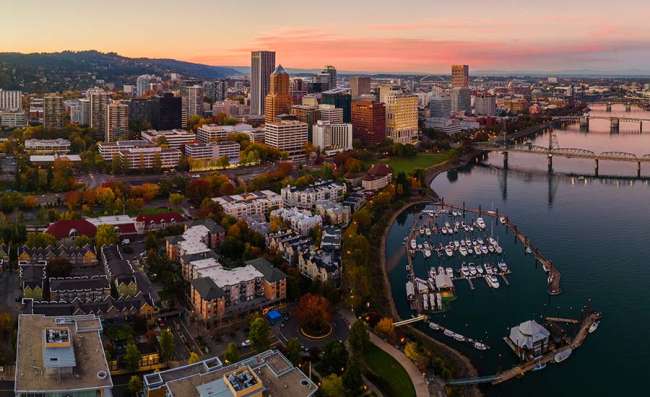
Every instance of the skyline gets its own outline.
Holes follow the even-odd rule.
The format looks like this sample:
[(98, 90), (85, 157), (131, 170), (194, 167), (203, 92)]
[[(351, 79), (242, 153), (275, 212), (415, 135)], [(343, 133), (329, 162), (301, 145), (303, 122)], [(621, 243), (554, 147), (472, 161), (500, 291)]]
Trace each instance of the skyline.
[[(567, 4), (554, 0), (539, 4), (518, 5), (516, 1), (500, 0), (483, 1), (463, 0), (450, 4), (432, 4), (425, 0), (409, 0), (394, 4), (384, 1), (360, 1), (352, 3), (334, 0), (324, 4), (305, 4), (284, 0), (260, 5), (250, 0), (214, 2), (189, 0), (180, 5), (170, 0), (137, 3), (115, 0), (109, 8), (101, 1), (67, 0), (54, 6), (33, 0), (9, 0), (7, 18), (0, 26), (0, 48), (8, 52), (42, 52), (96, 50), (134, 57), (169, 58), (220, 66), (249, 66), (251, 50), (269, 50), (277, 52), (277, 62), (291, 69), (315, 69), (331, 63), (340, 70), (377, 72), (448, 73), (450, 64), (470, 64), (471, 71), (550, 72), (585, 70), (599, 72), (638, 71), (650, 74), (650, 29), (644, 21), (650, 6), (639, 0), (625, 0), (616, 4), (601, 0), (588, 1), (580, 0)], [(185, 20), (193, 25), (190, 30), (182, 27)]]

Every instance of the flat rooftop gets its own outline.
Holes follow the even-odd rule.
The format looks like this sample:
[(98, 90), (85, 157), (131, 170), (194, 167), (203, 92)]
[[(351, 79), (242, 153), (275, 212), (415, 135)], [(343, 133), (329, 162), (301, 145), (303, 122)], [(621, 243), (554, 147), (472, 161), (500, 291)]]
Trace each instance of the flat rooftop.
[(100, 336), (101, 321), (93, 315), (75, 316), (46, 316), (38, 314), (20, 314), (18, 322), (17, 353), (15, 383), (15, 392), (20, 393), (68, 392), (82, 390), (92, 390), (113, 387)]

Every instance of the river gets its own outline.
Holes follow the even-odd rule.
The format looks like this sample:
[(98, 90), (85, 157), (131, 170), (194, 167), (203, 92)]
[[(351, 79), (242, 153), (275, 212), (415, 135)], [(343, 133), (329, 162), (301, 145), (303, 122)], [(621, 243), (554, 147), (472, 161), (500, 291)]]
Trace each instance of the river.
[[(551, 298), (546, 292), (546, 276), (534, 261), (503, 227), (489, 218), (487, 232), (499, 241), (504, 250), (503, 257), (513, 271), (508, 277), (510, 285), (491, 290), (484, 282), (476, 282), (474, 291), (462, 280), (456, 282), (456, 298), (444, 313), (431, 315), (431, 320), (466, 336), (482, 340), (492, 348), (485, 352), (479, 352), (420, 325), (421, 329), (458, 349), (473, 361), (482, 375), (491, 375), (515, 365), (518, 361), (502, 339), (511, 327), (529, 319), (542, 323), (542, 316), (579, 317), (584, 305), (601, 312), (604, 318), (599, 327), (569, 359), (503, 385), (485, 387), (488, 396), (602, 396), (643, 394), (650, 358), (650, 347), (646, 337), (650, 321), (650, 186), (647, 181), (616, 178), (566, 177), (560, 173), (594, 174), (594, 161), (554, 158), (555, 175), (548, 175), (546, 157), (536, 155), (511, 153), (507, 172), (502, 169), (501, 154), (491, 154), (481, 165), (473, 165), (439, 175), (430, 186), (447, 202), (474, 208), (497, 209), (508, 216), (558, 268), (562, 274), (562, 294)], [(623, 123), (619, 134), (609, 134), (609, 122), (592, 120), (589, 133), (580, 132), (577, 125), (554, 131), (560, 147), (584, 148), (595, 152), (620, 151), (641, 155), (650, 153), (650, 124), (645, 135), (628, 131)], [(387, 257), (394, 262), (395, 253), (403, 249), (403, 240), (422, 207), (403, 213), (391, 227), (386, 245)], [(411, 315), (405, 295), (406, 259), (403, 255), (389, 273), (393, 296), (400, 315), (405, 319)], [(636, 176), (636, 163), (600, 162), (600, 175)], [(427, 261), (419, 254), (415, 260), (415, 272), (425, 278), (430, 265), (458, 267), (461, 260), (435, 257)], [(650, 113), (634, 109), (631, 114), (615, 106), (613, 113), (604, 113), (604, 109), (594, 109), (592, 113), (650, 118)], [(548, 145), (550, 135), (546, 133), (533, 139), (536, 145)], [(650, 177), (650, 164), (643, 167), (642, 175)]]

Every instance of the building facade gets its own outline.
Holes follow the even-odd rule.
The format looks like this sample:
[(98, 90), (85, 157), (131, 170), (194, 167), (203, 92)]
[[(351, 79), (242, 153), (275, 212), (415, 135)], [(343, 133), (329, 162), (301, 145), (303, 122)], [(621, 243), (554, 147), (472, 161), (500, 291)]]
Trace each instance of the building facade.
[(251, 94), (250, 98), (251, 106), (251, 114), (256, 115), (262, 115), (265, 109), (265, 99), (269, 91), (270, 81), (270, 76), (275, 68), (275, 52), (271, 51), (255, 51), (251, 53), (251, 73), (250, 90)]
[(418, 140), (418, 99), (417, 95), (401, 94), (386, 96), (386, 128), (387, 136), (395, 142), (405, 144), (416, 144)]
[(312, 140), (312, 144), (324, 152), (336, 152), (352, 150), (353, 146), (353, 129), (352, 124), (336, 123), (332, 123), (328, 121), (319, 120), (316, 125), (313, 126)]
[(357, 99), (353, 101), (351, 114), (353, 130), (353, 137), (360, 140), (365, 144), (377, 144), (382, 142), (386, 136), (386, 121), (385, 106), (383, 103), (377, 102), (371, 99)]
[(305, 159), (305, 145), (308, 141), (308, 129), (307, 124), (299, 121), (290, 120), (288, 121), (281, 121), (265, 124), (265, 143), (270, 146), (287, 153), (290, 159), (299, 161)]
[(452, 88), (469, 88), (469, 65), (452, 65), (451, 71), (452, 75), (451, 80), (452, 84)]
[(289, 92), (289, 76), (282, 66), (280, 64), (270, 76), (269, 92), (266, 97), (264, 106), (265, 112), (265, 123), (277, 122), (279, 115), (290, 113), (291, 105), (291, 98)]
[(64, 104), (63, 97), (56, 95), (48, 95), (44, 97), (43, 125), (45, 129), (61, 129), (64, 127), (66, 115)]
[(111, 142), (127, 138), (129, 129), (128, 118), (128, 104), (121, 101), (114, 101), (106, 107), (106, 126), (104, 138), (105, 142)]
[(350, 78), (349, 84), (350, 84), (351, 95), (353, 99), (362, 95), (370, 94), (370, 87), (371, 81), (370, 77), (364, 76), (355, 76)]

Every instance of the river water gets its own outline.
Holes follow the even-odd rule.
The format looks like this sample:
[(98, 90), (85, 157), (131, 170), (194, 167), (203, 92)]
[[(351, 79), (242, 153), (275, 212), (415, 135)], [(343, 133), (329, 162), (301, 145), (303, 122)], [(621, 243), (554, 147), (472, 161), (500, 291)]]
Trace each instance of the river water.
[[(463, 280), (455, 282), (457, 298), (444, 313), (431, 315), (431, 320), (466, 336), (481, 340), (492, 348), (480, 353), (467, 344), (456, 342), (420, 324), (423, 330), (463, 352), (475, 363), (481, 375), (491, 375), (515, 365), (518, 361), (502, 339), (511, 327), (532, 318), (542, 323), (542, 316), (570, 317), (578, 318), (585, 305), (601, 312), (604, 317), (597, 331), (567, 360), (499, 386), (484, 388), (489, 396), (581, 396), (646, 395), (644, 381), (649, 373), (650, 347), (647, 336), (650, 325), (650, 185), (644, 180), (629, 180), (620, 176), (636, 176), (636, 163), (601, 162), (599, 173), (619, 178), (567, 177), (559, 173), (594, 174), (594, 161), (554, 158), (554, 176), (547, 174), (547, 161), (544, 156), (511, 153), (507, 172), (502, 169), (501, 154), (492, 154), (483, 163), (439, 175), (430, 186), (447, 202), (474, 208), (497, 209), (508, 216), (558, 268), (562, 274), (562, 294), (551, 298), (546, 292), (546, 275), (503, 226), (489, 218), (484, 238), (490, 234), (499, 241), (504, 250), (503, 258), (513, 271), (508, 277), (510, 285), (494, 289), (477, 280), (473, 291)], [(609, 134), (609, 122), (592, 120), (589, 133), (580, 132), (577, 125), (554, 131), (560, 147), (584, 148), (595, 152), (620, 151), (641, 155), (650, 153), (650, 122), (644, 135), (622, 123), (620, 134)], [(405, 318), (411, 315), (405, 292), (406, 273), (403, 240), (412, 224), (419, 217), (420, 207), (403, 213), (391, 227), (386, 251), (393, 296), (401, 316)], [(460, 267), (461, 257), (425, 259), (418, 254), (414, 267), (417, 275), (424, 278), (431, 266)], [(650, 119), (650, 113), (634, 110), (631, 114), (616, 106), (613, 113), (604, 113), (604, 109), (594, 109), (593, 114), (632, 116)], [(533, 144), (547, 146), (550, 138), (547, 133), (535, 138)], [(496, 263), (496, 259), (462, 259), (467, 261)], [(650, 164), (642, 168), (642, 175), (650, 177)], [(448, 237), (434, 237), (435, 242), (449, 241)]]

